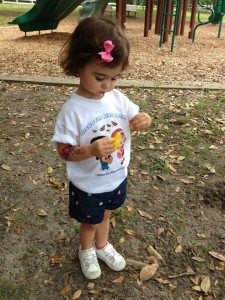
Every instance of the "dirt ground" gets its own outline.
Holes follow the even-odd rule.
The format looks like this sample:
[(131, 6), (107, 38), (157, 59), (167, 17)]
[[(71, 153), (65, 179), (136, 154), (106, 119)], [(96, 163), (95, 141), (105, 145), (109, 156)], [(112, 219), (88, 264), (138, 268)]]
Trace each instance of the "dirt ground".
[[(111, 271), (101, 262), (102, 277), (94, 281), (86, 280), (82, 274), (77, 257), (79, 225), (69, 218), (67, 211), (68, 187), (64, 164), (52, 148), (50, 141), (53, 133), (55, 118), (61, 106), (75, 88), (19, 84), (9, 84), (2, 82), (0, 86), (1, 111), (0, 122), (1, 141), (0, 158), (1, 191), (0, 224), (1, 255), (0, 260), (0, 299), (58, 300), (62, 299), (147, 300), (225, 300), (224, 274), (225, 266), (225, 164), (224, 153), (225, 137), (225, 92), (205, 90), (195, 91), (129, 88), (122, 91), (153, 117), (153, 126), (148, 132), (140, 133), (134, 131), (132, 157), (129, 173), (129, 189), (125, 206), (113, 214), (111, 222), (110, 241), (127, 259), (127, 267), (119, 273)], [(126, 78), (168, 82), (185, 81), (224, 82), (225, 61), (224, 56), (224, 35), (219, 41), (216, 37), (217, 27), (209, 27), (200, 30), (194, 45), (186, 38), (178, 37), (174, 54), (170, 54), (168, 45), (158, 49), (158, 36), (142, 37), (142, 23), (132, 18), (126, 29), (132, 43), (131, 66), (127, 73)], [(25, 38), (17, 28), (0, 29), (1, 50), (0, 69), (2, 74), (15, 74), (63, 76), (57, 65), (57, 54), (65, 38), (72, 29), (74, 22), (65, 20), (56, 33), (37, 36), (32, 34)], [(141, 272), (150, 277), (149, 269), (144, 267), (157, 262), (158, 269), (151, 279), (143, 280)]]

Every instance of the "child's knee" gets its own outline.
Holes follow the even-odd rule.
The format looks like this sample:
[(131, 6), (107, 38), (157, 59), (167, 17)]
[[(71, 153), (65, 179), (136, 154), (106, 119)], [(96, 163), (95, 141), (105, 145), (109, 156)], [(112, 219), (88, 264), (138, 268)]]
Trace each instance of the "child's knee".
[(87, 231), (96, 231), (97, 227), (98, 229), (99, 224), (81, 224), (81, 228), (82, 226), (84, 230), (85, 229)]

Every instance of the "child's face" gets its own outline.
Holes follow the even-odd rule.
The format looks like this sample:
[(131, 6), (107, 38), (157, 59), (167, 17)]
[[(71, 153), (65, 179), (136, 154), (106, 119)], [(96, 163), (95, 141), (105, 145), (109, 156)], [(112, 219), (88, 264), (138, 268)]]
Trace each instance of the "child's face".
[(108, 68), (103, 65), (97, 61), (92, 61), (79, 70), (80, 78), (80, 84), (78, 89), (77, 94), (83, 97), (96, 100), (100, 99), (104, 96), (105, 92), (109, 92), (115, 88), (116, 82), (122, 71), (122, 65), (112, 68)]

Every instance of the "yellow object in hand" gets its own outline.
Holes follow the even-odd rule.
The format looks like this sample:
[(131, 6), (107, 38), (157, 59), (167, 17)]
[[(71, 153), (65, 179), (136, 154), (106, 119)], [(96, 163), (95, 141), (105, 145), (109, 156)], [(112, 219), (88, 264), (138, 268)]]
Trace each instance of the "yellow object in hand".
[(116, 151), (120, 146), (120, 140), (121, 134), (118, 132), (117, 132), (114, 137), (115, 138), (111, 138), (113, 141), (114, 139), (114, 150)]

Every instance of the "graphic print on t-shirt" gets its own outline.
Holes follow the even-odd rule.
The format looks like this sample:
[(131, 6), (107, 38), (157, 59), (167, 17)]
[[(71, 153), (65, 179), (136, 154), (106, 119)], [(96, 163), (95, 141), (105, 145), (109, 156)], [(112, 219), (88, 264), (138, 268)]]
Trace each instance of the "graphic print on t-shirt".
[[(126, 138), (124, 132), (121, 128), (114, 129), (115, 126), (116, 128), (117, 123), (113, 121), (112, 120), (111, 124), (106, 124), (100, 127), (102, 128), (98, 129), (93, 129), (92, 132), (96, 134), (101, 132), (101, 135), (93, 137), (90, 142), (91, 144), (97, 140), (105, 137), (114, 138), (117, 133), (120, 133), (119, 140), (119, 146), (115, 151), (117, 155), (116, 156), (120, 161), (121, 159), (121, 165), (123, 165), (125, 159), (124, 158), (124, 144), (126, 140)], [(111, 169), (109, 165), (113, 162), (113, 157), (114, 156), (110, 155), (106, 157), (95, 157), (97, 158), (95, 159), (100, 161), (101, 169), (102, 171)], [(113, 129), (113, 131), (110, 136), (108, 134), (104, 135), (102, 135), (102, 132), (106, 131), (106, 133), (108, 133), (112, 130), (110, 129)]]

